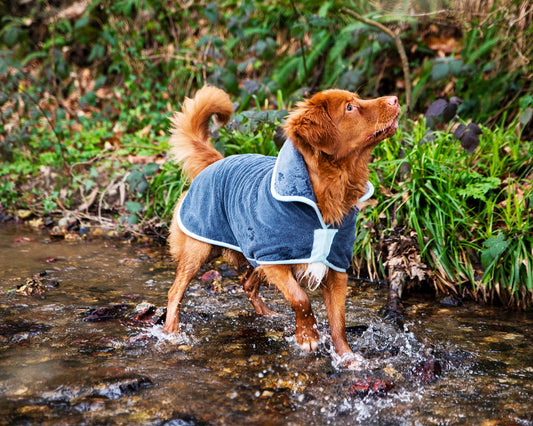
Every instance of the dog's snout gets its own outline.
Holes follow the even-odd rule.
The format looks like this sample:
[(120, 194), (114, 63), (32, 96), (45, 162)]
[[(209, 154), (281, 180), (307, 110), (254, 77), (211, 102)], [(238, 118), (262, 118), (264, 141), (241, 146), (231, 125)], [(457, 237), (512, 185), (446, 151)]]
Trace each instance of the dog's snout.
[(387, 99), (387, 103), (391, 106), (398, 106), (399, 102), (398, 103), (398, 98), (395, 96), (389, 96)]

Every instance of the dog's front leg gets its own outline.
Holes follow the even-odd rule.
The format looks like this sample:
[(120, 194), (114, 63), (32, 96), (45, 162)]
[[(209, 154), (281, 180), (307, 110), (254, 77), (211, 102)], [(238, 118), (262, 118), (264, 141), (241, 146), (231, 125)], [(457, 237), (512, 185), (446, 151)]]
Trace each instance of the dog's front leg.
[(352, 352), (348, 344), (345, 329), (345, 305), (347, 289), (347, 274), (330, 270), (326, 279), (323, 283), (321, 287), (324, 299), (330, 327), (332, 340), (337, 354), (341, 356), (347, 353)]
[(358, 370), (364, 366), (367, 360), (359, 354), (353, 353), (347, 342), (345, 327), (345, 305), (347, 289), (347, 274), (330, 270), (326, 279), (323, 283), (321, 287), (329, 320), (331, 335), (336, 353), (341, 357), (341, 366), (351, 369)]
[(293, 276), (291, 265), (264, 265), (260, 267), (262, 272), (270, 283), (275, 285), (282, 293), (285, 299), (291, 304), (296, 316), (296, 330), (295, 337), (298, 344), (302, 349), (309, 352), (317, 349), (318, 345), (319, 337), (316, 320), (313, 314), (309, 298)]

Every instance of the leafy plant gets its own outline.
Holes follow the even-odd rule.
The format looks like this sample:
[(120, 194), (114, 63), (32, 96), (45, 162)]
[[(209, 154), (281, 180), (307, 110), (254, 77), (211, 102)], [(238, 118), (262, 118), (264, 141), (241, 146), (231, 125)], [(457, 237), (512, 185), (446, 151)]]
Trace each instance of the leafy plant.
[[(437, 280), (433, 283), (439, 291), (458, 291), (487, 300), (495, 296), (504, 302), (525, 307), (532, 303), (531, 294), (523, 292), (532, 284), (529, 274), (533, 265), (533, 223), (530, 206), (533, 189), (531, 178), (532, 142), (526, 142), (516, 146), (512, 128), (494, 133), (483, 128), (478, 149), (472, 154), (463, 148), (449, 132), (433, 131), (434, 139), (428, 143), (426, 126), (421, 122), (413, 124), (412, 132), (398, 134), (387, 143), (378, 145), (374, 152), (378, 160), (373, 165), (375, 183), (379, 180), (382, 190), (376, 193), (378, 204), (371, 211), (365, 210), (361, 213), (359, 233), (355, 249), (356, 257), (361, 252), (368, 264), (369, 274), (385, 275), (380, 264), (384, 255), (372, 253), (371, 245), (380, 246), (380, 233), (392, 231), (396, 223), (402, 223), (417, 233), (423, 261), (432, 267)], [(508, 152), (505, 157), (499, 153)]]

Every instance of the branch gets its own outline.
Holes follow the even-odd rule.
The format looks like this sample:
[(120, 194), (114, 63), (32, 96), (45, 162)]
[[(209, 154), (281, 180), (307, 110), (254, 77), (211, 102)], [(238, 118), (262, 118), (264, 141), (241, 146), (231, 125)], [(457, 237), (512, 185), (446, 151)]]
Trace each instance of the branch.
[(341, 11), (364, 23), (378, 28), (392, 38), (395, 43), (401, 59), (404, 76), (406, 97), (407, 111), (410, 112), (412, 105), (412, 84), (410, 78), (410, 72), (408, 60), (402, 43), (398, 35), (382, 24), (364, 17), (352, 10), (346, 8), (342, 8)]
[[(303, 35), (300, 41), (300, 48), (303, 62), (304, 72), (305, 77), (309, 76), (308, 75), (305, 52), (304, 48)], [(297, 15), (301, 15), (297, 9), (295, 5), (294, 0), (290, 0), (291, 5), (293, 9), (294, 14)]]

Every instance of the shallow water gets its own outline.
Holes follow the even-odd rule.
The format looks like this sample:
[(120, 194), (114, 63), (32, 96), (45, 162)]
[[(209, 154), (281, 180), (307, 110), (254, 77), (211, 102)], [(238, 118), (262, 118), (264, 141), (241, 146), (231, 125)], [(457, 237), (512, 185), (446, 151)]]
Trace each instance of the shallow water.
[[(167, 424), (171, 425), (234, 424), (275, 425), (374, 424), (533, 424), (533, 314), (507, 312), (503, 309), (468, 303), (458, 307), (443, 307), (431, 299), (411, 298), (405, 301), (406, 315), (403, 329), (384, 320), (378, 312), (387, 299), (385, 289), (351, 282), (346, 312), (350, 345), (372, 360), (371, 368), (357, 372), (338, 369), (330, 348), (325, 311), (318, 294), (311, 296), (323, 337), (318, 353), (303, 354), (293, 341), (294, 321), (289, 305), (272, 289), (262, 288), (267, 304), (284, 316), (269, 319), (256, 316), (235, 279), (218, 260), (204, 269), (220, 269), (225, 276), (220, 284), (196, 279), (189, 286), (183, 306), (181, 338), (170, 342), (161, 335), (161, 325), (153, 325), (151, 314), (144, 317), (134, 310), (143, 301), (162, 308), (175, 273), (164, 248), (101, 238), (85, 241), (56, 241), (18, 227), (1, 227), (0, 232), (0, 424)], [(45, 270), (43, 295), (26, 296), (14, 291), (30, 277)], [(363, 384), (379, 382), (393, 388), (366, 391)]]

